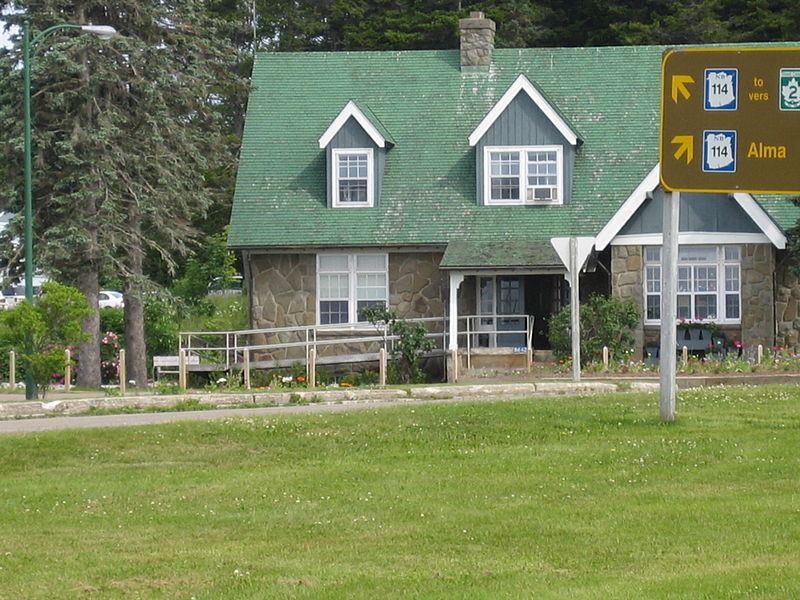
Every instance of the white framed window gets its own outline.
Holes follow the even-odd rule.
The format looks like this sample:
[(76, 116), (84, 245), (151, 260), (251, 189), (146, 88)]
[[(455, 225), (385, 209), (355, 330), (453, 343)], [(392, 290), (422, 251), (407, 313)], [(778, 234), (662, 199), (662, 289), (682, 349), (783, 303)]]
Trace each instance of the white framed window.
[(336, 207), (370, 207), (374, 205), (374, 153), (372, 148), (340, 148), (333, 150), (332, 205)]
[[(713, 321), (719, 323), (739, 323), (741, 319), (741, 252), (739, 246), (681, 246), (679, 250), (677, 280), (677, 315), (679, 319)], [(645, 312), (645, 322), (659, 321), (662, 283), (661, 272), (661, 246), (649, 246), (644, 248)]]
[(555, 204), (563, 204), (563, 148), (559, 146), (532, 146), (530, 147), (485, 147), (484, 152), (484, 196), (486, 205)]
[(366, 320), (358, 316), (361, 309), (376, 303), (388, 304), (388, 254), (349, 254), (318, 254), (317, 259), (318, 323), (322, 325), (333, 324), (351, 324)]

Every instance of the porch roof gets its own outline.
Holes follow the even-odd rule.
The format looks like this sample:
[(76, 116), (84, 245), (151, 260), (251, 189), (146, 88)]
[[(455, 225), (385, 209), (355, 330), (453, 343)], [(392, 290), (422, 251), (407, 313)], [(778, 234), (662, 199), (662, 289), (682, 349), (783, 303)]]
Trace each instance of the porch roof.
[(449, 241), (440, 265), (441, 269), (506, 269), (510, 268), (538, 270), (545, 269), (549, 271), (557, 270), (564, 271), (564, 266), (555, 250), (548, 241), (538, 240), (534, 241), (525, 239), (512, 241)]

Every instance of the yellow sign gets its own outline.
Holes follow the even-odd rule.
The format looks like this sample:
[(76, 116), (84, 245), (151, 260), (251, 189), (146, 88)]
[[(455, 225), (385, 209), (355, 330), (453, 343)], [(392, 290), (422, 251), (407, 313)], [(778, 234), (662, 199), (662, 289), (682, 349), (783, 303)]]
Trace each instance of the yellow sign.
[(669, 191), (800, 193), (800, 47), (790, 48), (757, 47), (753, 48), (694, 48), (669, 50), (663, 55), (662, 68), (660, 160), (662, 185)]

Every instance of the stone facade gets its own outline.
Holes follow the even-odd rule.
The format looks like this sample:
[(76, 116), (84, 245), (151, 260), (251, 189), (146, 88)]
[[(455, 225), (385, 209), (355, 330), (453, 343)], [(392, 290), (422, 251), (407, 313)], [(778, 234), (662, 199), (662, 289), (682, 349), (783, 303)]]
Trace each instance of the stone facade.
[[(251, 325), (253, 329), (312, 326), (317, 323), (316, 254), (255, 254), (250, 260), (251, 286)], [(446, 293), (441, 272), (438, 267), (442, 253), (389, 253), (389, 304), (402, 318), (443, 317)], [(343, 354), (360, 354), (378, 352), (378, 345), (353, 344), (351, 348), (330, 344), (319, 346), (319, 357)], [(254, 360), (305, 361), (305, 346), (258, 353)], [(250, 342), (255, 345), (263, 344), (305, 342), (305, 332), (283, 332), (276, 335), (254, 334)], [(318, 333), (318, 340), (333, 337), (339, 339), (345, 334), (338, 332), (330, 334)], [(364, 335), (362, 331), (354, 331), (352, 336)]]

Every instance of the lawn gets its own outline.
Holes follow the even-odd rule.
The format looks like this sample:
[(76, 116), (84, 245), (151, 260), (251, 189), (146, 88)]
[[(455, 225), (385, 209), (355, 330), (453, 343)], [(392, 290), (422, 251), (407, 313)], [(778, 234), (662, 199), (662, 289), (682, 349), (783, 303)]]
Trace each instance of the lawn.
[(800, 389), (789, 386), (715, 388), (680, 393), (677, 422), (665, 425), (658, 420), (658, 396), (631, 394), (449, 404), (427, 404), (334, 414), (232, 419), (147, 427), (0, 436), (0, 598), (4, 600), (150, 598), (203, 599), (604, 599), (723, 599), (800, 598)]

